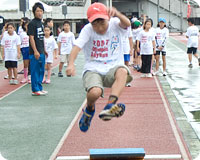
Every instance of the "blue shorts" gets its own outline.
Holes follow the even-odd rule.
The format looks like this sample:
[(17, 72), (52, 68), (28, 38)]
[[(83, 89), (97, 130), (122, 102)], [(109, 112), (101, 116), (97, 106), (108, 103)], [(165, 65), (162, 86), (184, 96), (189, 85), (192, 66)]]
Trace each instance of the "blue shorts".
[(21, 52), (23, 56), (23, 60), (29, 60), (29, 47), (23, 47), (25, 48), (21, 48)]
[(125, 62), (129, 62), (130, 60), (130, 54), (124, 54), (124, 60)]

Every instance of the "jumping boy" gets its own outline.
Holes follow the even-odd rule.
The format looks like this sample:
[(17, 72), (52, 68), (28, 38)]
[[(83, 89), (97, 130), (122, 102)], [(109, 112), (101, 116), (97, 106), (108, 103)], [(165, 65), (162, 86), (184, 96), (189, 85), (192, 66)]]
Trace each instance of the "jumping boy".
[(101, 3), (94, 3), (88, 8), (87, 15), (88, 19), (90, 23), (85, 26), (80, 33), (79, 38), (75, 41), (75, 45), (71, 51), (69, 64), (66, 70), (66, 73), (68, 76), (75, 75), (75, 69), (74, 62), (77, 56), (81, 49), (83, 49), (85, 57), (85, 64), (83, 74), (83, 80), (84, 86), (87, 92), (87, 105), (81, 118), (79, 122), (79, 126), (81, 131), (85, 132), (89, 129), (91, 121), (94, 115), (95, 111), (95, 103), (99, 97), (103, 96), (103, 91), (104, 87), (111, 87), (111, 93), (109, 97), (108, 102), (105, 107), (99, 115), (99, 118), (103, 120), (110, 120), (114, 117), (118, 117), (124, 114), (125, 109), (125, 105), (121, 103), (116, 104), (116, 103), (126, 84), (132, 80), (128, 67), (124, 65), (123, 50), (122, 44), (123, 39), (123, 35), (127, 33), (127, 28), (131, 25), (129, 19), (120, 13), (117, 9), (113, 8), (106, 8), (106, 6)]
[(48, 91), (44, 91), (42, 85), (42, 81), (44, 76), (45, 64), (45, 60), (44, 41), (44, 28), (42, 23), (42, 19), (44, 11), (44, 8), (42, 4), (38, 2), (37, 4), (36, 2), (32, 9), (34, 15), (34, 19), (29, 23), (28, 28), (28, 32), (30, 44), (29, 55), (31, 71), (31, 78), (32, 94), (33, 96), (37, 96), (46, 95)]
[(189, 26), (186, 33), (186, 37), (188, 38), (187, 48), (188, 47), (187, 53), (188, 55), (189, 63), (188, 67), (191, 68), (193, 67), (192, 62), (192, 54), (198, 59), (199, 65), (200, 67), (200, 59), (197, 52), (198, 44), (199, 31), (198, 26), (197, 28), (194, 24), (194, 20), (190, 18), (186, 21), (188, 21), (188, 24)]

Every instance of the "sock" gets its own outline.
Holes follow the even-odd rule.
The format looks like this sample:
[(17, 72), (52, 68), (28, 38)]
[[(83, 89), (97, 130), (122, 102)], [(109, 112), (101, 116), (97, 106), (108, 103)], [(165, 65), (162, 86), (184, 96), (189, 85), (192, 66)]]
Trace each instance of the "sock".
[(28, 68), (24, 68), (24, 78), (27, 79), (28, 77)]
[(114, 95), (110, 95), (108, 100), (108, 104), (112, 104), (111, 103), (115, 104), (117, 102), (118, 98), (118, 97)]
[(94, 112), (95, 108), (94, 105), (92, 106), (87, 105), (86, 109), (88, 110), (86, 111), (93, 112)]

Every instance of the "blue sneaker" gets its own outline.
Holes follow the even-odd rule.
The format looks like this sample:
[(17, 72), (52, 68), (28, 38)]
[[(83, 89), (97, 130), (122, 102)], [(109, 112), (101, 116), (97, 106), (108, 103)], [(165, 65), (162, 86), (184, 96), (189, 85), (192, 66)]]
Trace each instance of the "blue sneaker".
[(85, 132), (89, 129), (91, 121), (94, 115), (95, 111), (91, 112), (88, 111), (86, 107), (85, 110), (86, 111), (84, 111), (82, 116), (79, 122), (79, 127), (82, 132)]
[(105, 121), (111, 120), (113, 117), (119, 117), (123, 115), (125, 110), (125, 105), (121, 103), (117, 104), (107, 104), (104, 109), (104, 110), (101, 111), (99, 115), (99, 118)]

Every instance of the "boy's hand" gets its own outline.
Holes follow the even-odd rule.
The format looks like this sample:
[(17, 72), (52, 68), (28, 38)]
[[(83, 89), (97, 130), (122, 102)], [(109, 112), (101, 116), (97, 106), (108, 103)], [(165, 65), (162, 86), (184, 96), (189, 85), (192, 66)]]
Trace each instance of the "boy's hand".
[(156, 49), (154, 47), (153, 52), (155, 55), (156, 53)]
[(133, 54), (133, 49), (131, 49), (130, 52), (130, 56), (134, 55)]
[(157, 48), (161, 51), (164, 49), (162, 48), (164, 47), (160, 46)]
[(34, 52), (35, 59), (37, 59), (37, 61), (40, 57), (40, 55), (38, 51)]
[(112, 8), (108, 8), (108, 16), (111, 17), (117, 17), (119, 13), (117, 9), (113, 7)]
[(48, 56), (48, 54), (45, 50), (44, 52), (46, 56), (47, 58)]
[(21, 55), (19, 54), (18, 53), (17, 58), (20, 59)]
[(137, 48), (137, 52), (140, 53), (140, 48)]
[(70, 77), (75, 75), (75, 68), (74, 64), (72, 65), (68, 65), (66, 70), (66, 74), (69, 78)]
[(5, 59), (5, 55), (2, 55), (2, 59), (4, 60)]

